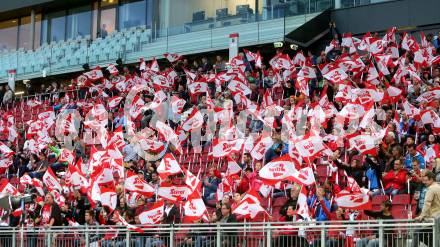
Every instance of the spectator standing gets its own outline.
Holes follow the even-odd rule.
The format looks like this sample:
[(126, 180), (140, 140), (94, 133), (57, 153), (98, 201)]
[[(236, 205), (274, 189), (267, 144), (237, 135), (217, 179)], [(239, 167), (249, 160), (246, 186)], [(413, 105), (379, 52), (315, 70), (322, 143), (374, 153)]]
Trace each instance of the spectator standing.
[(2, 103), (3, 101), (3, 105), (6, 105), (12, 103), (13, 96), (13, 92), (7, 84), (5, 88), (5, 94), (4, 92)]
[(61, 211), (59, 207), (55, 202), (54, 204), (54, 198), (52, 194), (48, 193), (45, 197), (45, 201), (43, 206), (40, 212), (40, 217), (36, 219), (36, 224), (38, 224), (41, 226), (49, 227), (56, 226), (60, 226), (61, 224)]

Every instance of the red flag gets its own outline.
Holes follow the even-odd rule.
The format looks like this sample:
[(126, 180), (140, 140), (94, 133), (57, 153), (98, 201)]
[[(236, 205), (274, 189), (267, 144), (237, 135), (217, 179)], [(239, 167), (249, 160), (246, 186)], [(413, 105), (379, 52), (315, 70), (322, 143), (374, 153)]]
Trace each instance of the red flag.
[(261, 136), (257, 142), (254, 146), (250, 153), (253, 158), (257, 160), (259, 160), (263, 159), (264, 156), (268, 149), (273, 145), (273, 141), (271, 137), (270, 136), (266, 136), (266, 137)]
[(21, 207), (19, 208), (18, 208), (11, 212), (11, 215), (15, 217), (20, 217), (23, 213), (23, 211)]
[(161, 184), (157, 192), (157, 195), (162, 198), (173, 201), (178, 201), (187, 198), (190, 193), (190, 189), (185, 185), (186, 186), (177, 186)]
[(15, 196), (20, 195), (19, 191), (12, 185), (9, 183), (7, 179), (2, 179), (1, 183), (0, 184), (0, 193), (5, 194), (12, 195), (10, 196)]
[(346, 137), (348, 140), (350, 146), (349, 150), (355, 149), (360, 153), (364, 155), (367, 154), (373, 155), (377, 155), (377, 151), (375, 142), (374, 138), (370, 135), (356, 133), (354, 134)]
[(43, 181), (48, 189), (51, 191), (55, 190), (62, 191), (62, 187), (58, 180), (57, 176), (54, 173), (50, 167), (48, 167), (46, 172), (43, 177)]
[(166, 179), (166, 177), (172, 175), (176, 175), (182, 172), (181, 168), (179, 164), (175, 158), (171, 153), (167, 153), (162, 159), (159, 166), (157, 167), (157, 171), (159, 175), (162, 180)]
[(155, 202), (151, 207), (151, 208), (139, 214), (139, 219), (142, 225), (143, 224), (156, 224), (160, 223), (160, 219), (163, 217), (164, 211), (164, 203), (161, 199), (161, 201)]
[(179, 55), (174, 53), (165, 53), (163, 54), (166, 59), (171, 63), (173, 63), (181, 59), (183, 57)]
[(336, 195), (335, 200), (335, 201), (339, 207), (344, 208), (355, 210), (370, 210), (372, 206), (369, 195), (368, 194), (358, 193), (354, 193), (354, 194), (345, 190), (343, 190)]
[(110, 211), (114, 211), (117, 205), (117, 195), (114, 187), (101, 187), (100, 189), (101, 195), (100, 193), (101, 198), (101, 202), (102, 206), (106, 207), (110, 209)]
[(0, 142), (0, 153), (2, 153), (6, 159), (7, 158), (8, 158), (14, 155), (15, 152), (13, 151), (7, 146), (2, 142)]
[(184, 209), (184, 222), (193, 222), (197, 220), (199, 220), (204, 216), (207, 211), (206, 207), (203, 200), (198, 192), (195, 192), (190, 195), (187, 200), (183, 207)]
[(136, 192), (140, 194), (141, 194), (147, 198), (149, 198), (153, 197), (155, 193), (155, 189), (142, 178), (138, 175), (133, 172), (129, 170), (127, 170), (127, 176), (124, 183), (125, 188), (127, 191)]
[(119, 72), (115, 65), (111, 64), (109, 64), (107, 68), (107, 72), (108, 70), (110, 74), (114, 76), (118, 75)]
[(292, 178), (292, 174), (298, 173), (297, 172), (295, 167), (297, 163), (291, 158), (289, 154), (286, 154), (271, 161), (261, 168), (259, 172), (259, 176), (263, 179), (266, 184), (272, 184)]
[(128, 228), (127, 229), (141, 233), (144, 233), (144, 231), (140, 228), (130, 224), (128, 224), (124, 218), (120, 216), (120, 215), (118, 211), (115, 211), (115, 217), (117, 218), (118, 222), (122, 222), (120, 223)]
[(121, 101), (124, 98), (119, 96), (115, 96), (109, 99), (108, 100), (108, 106), (111, 110), (112, 109), (118, 106)]
[(94, 69), (88, 72), (86, 72), (82, 75), (85, 75), (89, 80), (94, 81), (98, 80), (99, 79), (103, 78), (103, 74), (100, 67), (99, 66)]
[(204, 120), (203, 116), (199, 110), (198, 111), (197, 107), (193, 107), (190, 114), (182, 125), (182, 129), (186, 131), (188, 131), (196, 129), (201, 128), (204, 122)]

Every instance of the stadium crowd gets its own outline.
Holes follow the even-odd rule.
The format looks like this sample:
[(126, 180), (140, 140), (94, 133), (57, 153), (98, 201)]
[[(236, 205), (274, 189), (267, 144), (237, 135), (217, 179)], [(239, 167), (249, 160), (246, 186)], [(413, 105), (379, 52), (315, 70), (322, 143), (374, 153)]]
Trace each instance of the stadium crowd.
[[(392, 28), (382, 37), (369, 33), (361, 38), (335, 34), (333, 39), (319, 55), (297, 51), (292, 58), (280, 48), (272, 59), (263, 59), (259, 53), (245, 50), (228, 62), (218, 55), (213, 62), (204, 57), (199, 61), (191, 61), (176, 54), (164, 54), (168, 61), (162, 69), (154, 58), (149, 64), (142, 60), (139, 66), (109, 65), (106, 69), (94, 68), (72, 80), (71, 85), (51, 85), (38, 90), (27, 85), (27, 93), (35, 96), (15, 100), (9, 86), (1, 89), (0, 98), (2, 105), (0, 160), (1, 177), (0, 192), (19, 198), (25, 194), (33, 194), (32, 200), (24, 207), (1, 211), (1, 223), (6, 226), (44, 227), (90, 225), (125, 225), (133, 228), (137, 225), (160, 224), (259, 221), (328, 221), (373, 219), (431, 219), (440, 213), (440, 141), (439, 101), (440, 97), (439, 36), (420, 34), (420, 39)], [(356, 246), (377, 246), (377, 235), (356, 240)], [(192, 246), (201, 239), (190, 232), (180, 246)], [(329, 243), (342, 241), (335, 232), (329, 234)], [(198, 136), (212, 137), (197, 142), (191, 141)], [(300, 244), (317, 243), (309, 238)]]

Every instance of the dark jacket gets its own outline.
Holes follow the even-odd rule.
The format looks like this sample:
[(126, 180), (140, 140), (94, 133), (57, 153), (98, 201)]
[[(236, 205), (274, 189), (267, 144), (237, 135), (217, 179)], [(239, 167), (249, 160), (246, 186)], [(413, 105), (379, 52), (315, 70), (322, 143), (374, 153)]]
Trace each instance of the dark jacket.
[(163, 220), (162, 223), (165, 224), (173, 224), (180, 223), (180, 213), (177, 207), (174, 205), (171, 210), (170, 209), (168, 216), (164, 210)]

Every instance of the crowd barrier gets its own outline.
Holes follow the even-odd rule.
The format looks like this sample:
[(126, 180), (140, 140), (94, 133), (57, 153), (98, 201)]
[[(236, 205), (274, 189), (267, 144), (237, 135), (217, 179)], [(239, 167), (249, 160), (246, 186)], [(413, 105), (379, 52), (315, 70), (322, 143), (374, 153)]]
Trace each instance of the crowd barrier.
[(286, 222), (236, 223), (202, 224), (184, 224), (168, 225), (138, 226), (143, 232), (137, 231), (121, 226), (78, 226), (43, 228), (2, 228), (0, 232), (0, 246), (30, 246), (34, 247), (45, 246), (75, 247), (79, 246), (154, 247), (188, 246), (203, 247), (261, 247), (296, 246), (331, 247), (358, 246), (366, 246), (371, 241), (370, 246), (388, 247), (425, 246), (440, 246), (439, 237), (439, 220), (420, 222), (410, 220), (403, 221), (376, 220), (378, 221), (346, 221), (290, 223)]

